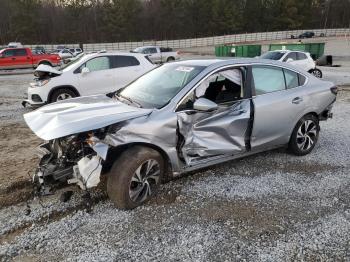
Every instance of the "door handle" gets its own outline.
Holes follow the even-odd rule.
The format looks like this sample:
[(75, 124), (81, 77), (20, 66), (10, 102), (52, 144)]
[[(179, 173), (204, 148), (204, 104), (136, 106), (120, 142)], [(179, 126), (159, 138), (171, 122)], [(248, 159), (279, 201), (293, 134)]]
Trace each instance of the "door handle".
[(237, 112), (240, 114), (246, 113), (248, 111), (244, 109), (239, 109)]
[(15, 56), (14, 58), (13, 56), (12, 60), (16, 60)]
[(294, 104), (298, 104), (302, 102), (304, 100), (300, 97), (297, 97), (293, 99), (292, 102)]

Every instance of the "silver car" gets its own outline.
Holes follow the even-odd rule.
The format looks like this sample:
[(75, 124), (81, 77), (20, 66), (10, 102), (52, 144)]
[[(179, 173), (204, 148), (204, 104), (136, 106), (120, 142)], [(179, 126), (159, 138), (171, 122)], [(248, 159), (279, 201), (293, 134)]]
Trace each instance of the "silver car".
[(107, 192), (110, 198), (119, 208), (132, 209), (142, 204), (152, 196), (161, 182), (194, 170), (279, 147), (287, 146), (290, 152), (297, 155), (305, 155), (312, 151), (318, 139), (320, 129), (319, 122), (332, 116), (331, 112), (332, 106), (336, 99), (337, 89), (332, 83), (320, 80), (309, 74), (285, 63), (258, 59), (237, 59), (224, 61), (218, 60), (197, 60), (177, 62), (163, 65), (147, 73), (115, 93), (76, 98), (51, 104), (24, 115), (25, 121), (35, 134), (48, 142), (39, 147), (41, 159), (33, 179), (39, 186), (39, 192), (46, 193), (54, 190), (57, 185), (68, 184), (76, 184), (85, 189), (98, 186), (101, 175), (107, 175)]

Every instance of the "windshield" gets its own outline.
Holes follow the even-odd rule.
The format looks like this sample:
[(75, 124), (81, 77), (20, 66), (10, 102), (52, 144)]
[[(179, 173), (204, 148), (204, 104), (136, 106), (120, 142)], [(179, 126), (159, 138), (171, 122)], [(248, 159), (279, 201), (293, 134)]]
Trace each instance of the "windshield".
[(282, 56), (286, 53), (282, 52), (268, 52), (264, 54), (260, 57), (263, 59), (278, 60), (282, 58)]
[(83, 59), (83, 57), (84, 57), (86, 56), (82, 55), (76, 59), (70, 61), (69, 63), (62, 65), (60, 69), (64, 72), (69, 71), (75, 66), (75, 64)]
[(142, 53), (144, 49), (143, 47), (139, 47), (135, 49), (134, 48), (133, 52), (138, 53)]
[(116, 96), (118, 96), (134, 102), (145, 108), (160, 108), (167, 104), (180, 90), (204, 69), (204, 66), (194, 66), (175, 64), (166, 64), (155, 69), (144, 75), (117, 93)]

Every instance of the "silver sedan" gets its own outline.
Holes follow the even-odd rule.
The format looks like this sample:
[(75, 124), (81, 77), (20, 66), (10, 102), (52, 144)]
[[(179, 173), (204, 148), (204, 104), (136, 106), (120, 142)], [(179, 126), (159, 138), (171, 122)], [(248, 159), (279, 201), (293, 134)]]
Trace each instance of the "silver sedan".
[(165, 64), (142, 76), (127, 86), (111, 94), (75, 98), (45, 106), (24, 116), (28, 125), (36, 134), (47, 142), (39, 147), (42, 157), (33, 179), (38, 185), (39, 193), (46, 193), (55, 189), (56, 185), (77, 183), (84, 190), (98, 185), (101, 175), (107, 175), (107, 193), (117, 207), (125, 209), (134, 208), (142, 204), (152, 196), (161, 182), (190, 171), (275, 148), (287, 146), (290, 152), (297, 155), (305, 155), (311, 152), (317, 142), (320, 130), (319, 121), (327, 119), (332, 116), (331, 110), (337, 94), (337, 87), (331, 83), (318, 79), (306, 72), (284, 63), (258, 59), (236, 59), (232, 60), (193, 60)]

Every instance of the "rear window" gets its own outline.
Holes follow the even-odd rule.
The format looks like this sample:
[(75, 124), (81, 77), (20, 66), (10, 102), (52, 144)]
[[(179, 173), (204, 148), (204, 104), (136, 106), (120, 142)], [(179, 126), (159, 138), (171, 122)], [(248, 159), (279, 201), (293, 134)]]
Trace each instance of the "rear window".
[(255, 88), (256, 95), (260, 95), (273, 92), (280, 91), (285, 89), (285, 80), (282, 68), (277, 67), (265, 66), (254, 66), (252, 70), (253, 77)]
[(125, 56), (119, 55), (117, 56), (112, 56), (112, 61), (113, 68), (120, 68), (125, 67), (136, 66), (140, 65), (140, 62), (133, 56)]
[(306, 80), (306, 77), (302, 76), (303, 75), (298, 74), (299, 81), (299, 85), (301, 86), (305, 84)]
[(299, 86), (299, 81), (298, 74), (295, 72), (285, 69), (284, 70), (286, 86), (287, 89), (294, 88)]

